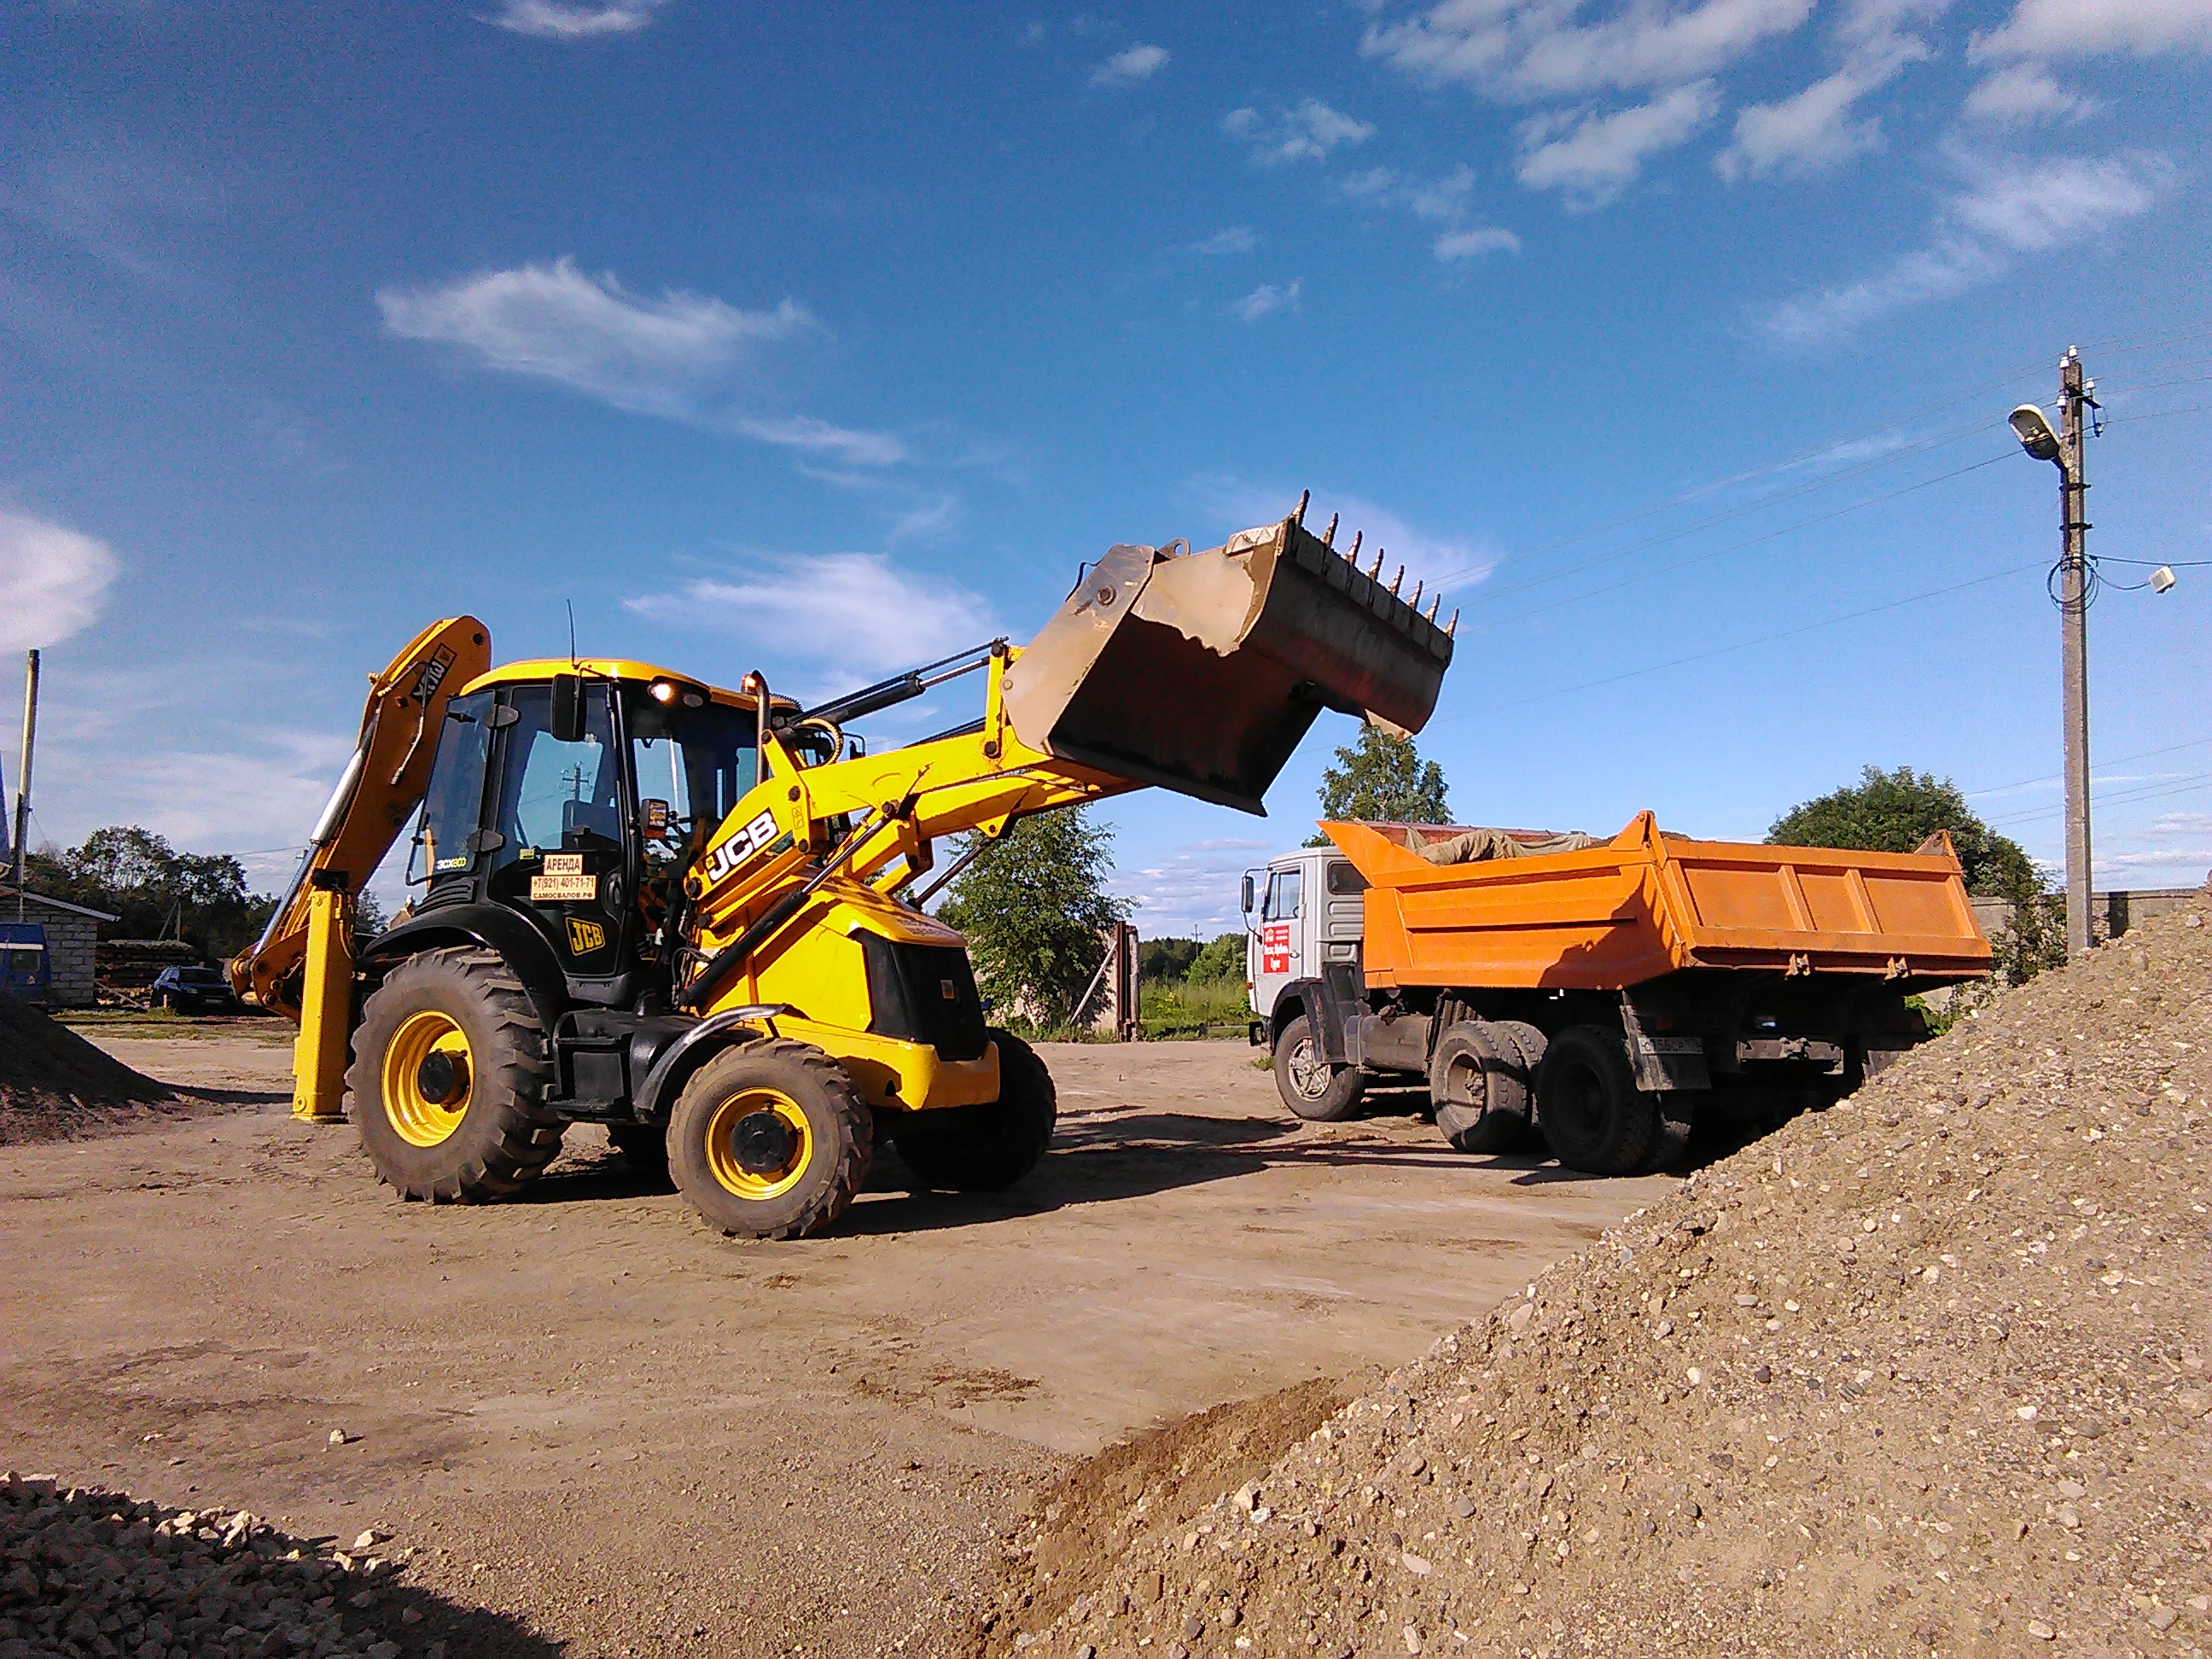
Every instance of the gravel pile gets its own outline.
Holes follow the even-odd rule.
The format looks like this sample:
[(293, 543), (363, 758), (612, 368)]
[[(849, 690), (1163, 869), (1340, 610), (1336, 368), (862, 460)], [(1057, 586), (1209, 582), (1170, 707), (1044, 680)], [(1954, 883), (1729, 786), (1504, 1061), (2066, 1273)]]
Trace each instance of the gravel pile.
[(0, 1146), (26, 1140), (61, 1139), (93, 1124), (149, 1115), (146, 1108), (172, 1101), (173, 1091), (126, 1066), (32, 1006), (0, 993)]
[[(398, 1659), (410, 1645), (381, 1635), (381, 1620), (392, 1613), (386, 1584), (404, 1565), (404, 1553), (388, 1557), (379, 1549), (385, 1534), (364, 1532), (349, 1549), (289, 1537), (246, 1511), (172, 1510), (94, 1488), (58, 1489), (52, 1480), (23, 1478), (11, 1471), (0, 1477), (0, 1659), (80, 1656), (101, 1659), (276, 1659), (276, 1656)], [(443, 1642), (411, 1644), (411, 1653), (443, 1659)]]
[(2000, 999), (1831, 1111), (1802, 1118), (1707, 1170), (1328, 1419), (1257, 1476), (1192, 1517), (1124, 1511), (1102, 1549), (1071, 1548), (1054, 1500), (1009, 1540), (1012, 1589), (986, 1645), (1077, 1655), (1717, 1653), (2197, 1653), (2212, 1642), (2211, 1229), (2206, 1129), (2212, 1080), (2212, 934), (2202, 902)]

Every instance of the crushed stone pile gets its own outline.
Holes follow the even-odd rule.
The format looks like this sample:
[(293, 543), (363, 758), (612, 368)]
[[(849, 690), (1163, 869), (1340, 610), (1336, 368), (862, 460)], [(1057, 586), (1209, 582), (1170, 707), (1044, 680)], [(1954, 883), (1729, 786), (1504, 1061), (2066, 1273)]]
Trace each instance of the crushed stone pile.
[[(398, 1659), (410, 1645), (380, 1633), (392, 1608), (388, 1583), (404, 1566), (404, 1552), (388, 1556), (377, 1548), (383, 1534), (365, 1532), (349, 1551), (289, 1536), (246, 1511), (173, 1510), (94, 1488), (58, 1489), (55, 1480), (0, 1475), (0, 1659), (270, 1659), (273, 1656), (313, 1656), (313, 1659)], [(412, 1644), (414, 1654), (444, 1659), (444, 1642)], [(397, 1611), (402, 1625), (422, 1618), (411, 1607)]]
[(145, 1115), (145, 1108), (169, 1103), (174, 1097), (167, 1087), (131, 1069), (27, 1003), (0, 993), (0, 1145), (27, 1140), (59, 1139), (100, 1122)]
[(1124, 1511), (1092, 1550), (1061, 1523), (1084, 1509), (1051, 1498), (1009, 1540), (1011, 1590), (986, 1645), (1077, 1656), (1293, 1654), (2192, 1654), (2212, 1645), (2212, 1387), (2204, 1372), (2211, 1327), (2212, 931), (2203, 901), (1999, 999), (1826, 1113), (1803, 1117), (1711, 1168), (1322, 1423), (1258, 1475), (1187, 1520)]

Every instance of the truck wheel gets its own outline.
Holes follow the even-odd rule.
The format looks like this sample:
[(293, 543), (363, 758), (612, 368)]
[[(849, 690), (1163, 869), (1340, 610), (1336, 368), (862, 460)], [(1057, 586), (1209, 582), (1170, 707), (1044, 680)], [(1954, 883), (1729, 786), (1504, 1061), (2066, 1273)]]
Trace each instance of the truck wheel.
[(1001, 1076), (1000, 1098), (988, 1104), (900, 1115), (892, 1133), (896, 1150), (923, 1189), (994, 1192), (1012, 1185), (1033, 1169), (1046, 1150), (1056, 1124), (1056, 1091), (1047, 1066), (1026, 1042), (995, 1027), (987, 1033), (998, 1049)]
[(727, 1048), (702, 1066), (683, 1089), (671, 1117), (666, 1139), (672, 1175), (679, 1190), (703, 1219), (726, 1236), (787, 1239), (819, 1234), (840, 1218), (865, 1181), (873, 1152), (872, 1118), (841, 1066), (822, 1049), (794, 1041), (773, 1039)]
[(1517, 1042), (1496, 1027), (1480, 1021), (1461, 1021), (1449, 1027), (1437, 1042), (1431, 1066), (1430, 1091), (1438, 1130), (1455, 1148), (1470, 1153), (1505, 1153), (1519, 1148), (1528, 1126), (1528, 1079)]
[(441, 1202), (482, 1202), (509, 1195), (538, 1174), (559, 1151), (563, 1128), (540, 1104), (550, 1070), (537, 1011), (519, 981), (497, 953), (479, 948), (448, 947), (422, 951), (395, 967), (366, 1000), (346, 1080), (352, 1116), (378, 1177), (405, 1198)]
[(1331, 1065), (1308, 1017), (1302, 1015), (1285, 1024), (1273, 1047), (1273, 1073), (1280, 1097), (1293, 1115), (1310, 1121), (1337, 1122), (1353, 1115), (1364, 1091), (1364, 1082), (1357, 1067)]
[(1544, 1146), (1535, 1120), (1539, 1115), (1536, 1085), (1549, 1041), (1540, 1028), (1524, 1021), (1491, 1021), (1486, 1023), (1497, 1039), (1510, 1040), (1519, 1053), (1528, 1098), (1529, 1112), (1518, 1145), (1507, 1150), (1541, 1152)]
[(1549, 1042), (1538, 1082), (1538, 1123), (1552, 1151), (1565, 1166), (1593, 1175), (1611, 1176), (1631, 1173), (1642, 1166), (1657, 1132), (1660, 1114), (1656, 1097), (1638, 1089), (1620, 1034), (1595, 1026), (1581, 1024), (1563, 1030)]

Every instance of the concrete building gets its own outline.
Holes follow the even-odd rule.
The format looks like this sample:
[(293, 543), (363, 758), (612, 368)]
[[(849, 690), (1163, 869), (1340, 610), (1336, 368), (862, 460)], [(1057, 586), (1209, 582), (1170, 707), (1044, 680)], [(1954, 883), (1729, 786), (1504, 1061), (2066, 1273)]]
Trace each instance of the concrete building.
[[(2124, 936), (2130, 927), (2150, 919), (2183, 910), (2204, 896), (2212, 880), (2209, 877), (2207, 885), (2190, 888), (2126, 890), (2092, 892), (2092, 930), (2096, 939), (2104, 940)], [(2011, 926), (2014, 906), (2003, 898), (1976, 896), (1970, 901), (1985, 935), (1993, 939)], [(2063, 932), (2063, 897), (2060, 896), (2057, 910)]]
[[(52, 1008), (89, 1008), (96, 1004), (95, 968), (97, 927), (118, 920), (114, 915), (28, 891), (21, 897), (21, 919), (43, 927), (49, 960), (50, 977), (46, 1006)], [(13, 921), (18, 918), (19, 899), (14, 886), (0, 883), (0, 920)]]

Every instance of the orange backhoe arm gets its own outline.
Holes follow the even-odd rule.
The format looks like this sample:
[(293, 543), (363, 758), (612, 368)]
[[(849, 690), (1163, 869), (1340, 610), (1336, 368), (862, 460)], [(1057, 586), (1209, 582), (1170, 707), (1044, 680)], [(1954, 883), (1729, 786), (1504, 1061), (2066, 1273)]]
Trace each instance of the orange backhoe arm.
[(294, 881), (254, 946), (228, 963), (228, 978), (237, 994), (297, 1021), (301, 1014), (301, 975), (307, 951), (313, 895), (319, 889), (356, 896), (423, 798), (450, 696), (490, 667), (489, 630), (478, 620), (466, 616), (443, 620), (424, 629), (370, 683), (356, 752), (316, 824)]

